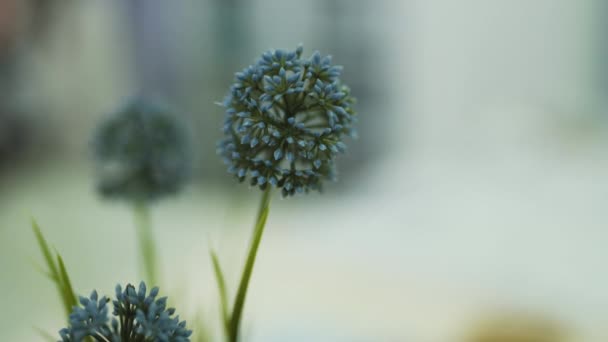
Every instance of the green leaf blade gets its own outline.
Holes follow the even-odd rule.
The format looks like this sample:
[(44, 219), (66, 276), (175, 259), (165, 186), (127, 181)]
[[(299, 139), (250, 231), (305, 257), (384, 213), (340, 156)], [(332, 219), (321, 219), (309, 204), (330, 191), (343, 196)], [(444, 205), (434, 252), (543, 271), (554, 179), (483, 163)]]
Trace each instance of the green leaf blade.
[(77, 298), (73, 289), (69, 276), (62, 258), (58, 253), (57, 255), (57, 259), (59, 267), (62, 287), (62, 291), (64, 299), (64, 301), (67, 305), (66, 310), (71, 313), (73, 307), (77, 305)]
[(210, 253), (211, 255), (214, 271), (215, 277), (216, 279), (220, 297), (221, 310), (223, 320), (224, 328), (227, 334), (229, 333), (230, 321), (230, 316), (227, 297), (227, 293), (225, 279), (216, 253), (212, 250)]
[(32, 220), (32, 228), (38, 242), (38, 244), (42, 253), (48, 268), (49, 268), (49, 276), (55, 281), (59, 281), (59, 273), (50, 249), (43, 235), (39, 226), (36, 221)]

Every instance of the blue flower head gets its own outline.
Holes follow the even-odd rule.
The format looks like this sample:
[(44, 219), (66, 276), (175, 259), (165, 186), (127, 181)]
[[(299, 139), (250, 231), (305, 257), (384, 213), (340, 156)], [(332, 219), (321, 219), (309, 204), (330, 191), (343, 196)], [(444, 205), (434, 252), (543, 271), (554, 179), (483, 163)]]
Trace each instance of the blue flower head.
[(134, 99), (101, 123), (95, 133), (93, 144), (93, 150), (97, 164), (99, 178), (98, 189), (103, 196), (111, 198), (120, 198), (137, 201), (152, 200), (179, 191), (190, 175), (192, 163), (192, 152), (190, 140), (184, 125), (178, 118), (167, 109), (140, 99)]
[(218, 152), (228, 166), (228, 171), (241, 181), (249, 179), (250, 183), (263, 189), (269, 186), (280, 188), (284, 196), (321, 189), (323, 180), (334, 180), (336, 175), (334, 161), (336, 155), (345, 152), (344, 136), (355, 136), (354, 124), (357, 120), (353, 105), (355, 101), (348, 87), (342, 84), (339, 78), (343, 67), (332, 65), (330, 56), (322, 57), (318, 51), (308, 58), (302, 58), (302, 46), (292, 51), (280, 50), (268, 51), (254, 64), (237, 73), (235, 81), (222, 104), (225, 108), (224, 137), (218, 144)]
[(142, 281), (137, 291), (134, 286), (129, 285), (123, 290), (119, 284), (116, 288), (116, 298), (113, 302), (113, 318), (110, 323), (108, 304), (109, 300), (105, 297), (99, 298), (97, 292), (93, 291), (89, 298), (81, 297), (80, 301), (81, 307), (75, 307), (69, 317), (69, 327), (62, 329), (59, 333), (61, 337), (61, 342), (80, 342), (89, 336), (95, 341), (124, 342), (190, 342), (191, 331), (186, 329), (186, 321), (179, 321), (179, 316), (173, 317), (175, 309), (166, 307), (167, 297), (157, 298), (158, 288), (152, 288), (148, 294), (146, 286)]

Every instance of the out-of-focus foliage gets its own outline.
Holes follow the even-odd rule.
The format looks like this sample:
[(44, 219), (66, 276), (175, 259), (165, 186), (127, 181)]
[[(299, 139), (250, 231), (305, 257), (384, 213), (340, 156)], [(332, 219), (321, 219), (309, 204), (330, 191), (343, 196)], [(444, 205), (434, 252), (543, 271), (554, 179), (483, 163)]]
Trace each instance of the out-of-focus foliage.
[(466, 340), (466, 342), (564, 342), (569, 341), (565, 329), (557, 323), (547, 319), (530, 315), (517, 314), (511, 315), (497, 315), (493, 317), (487, 318), (478, 323), (471, 334)]

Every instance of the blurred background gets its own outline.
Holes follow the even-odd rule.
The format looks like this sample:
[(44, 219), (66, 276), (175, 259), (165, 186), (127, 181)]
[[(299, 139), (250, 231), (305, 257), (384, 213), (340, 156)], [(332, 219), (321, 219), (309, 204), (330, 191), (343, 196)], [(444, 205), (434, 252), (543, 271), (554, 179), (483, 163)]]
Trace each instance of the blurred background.
[(34, 265), (42, 261), (29, 225), (33, 216), (65, 260), (77, 292), (86, 294), (93, 288), (112, 295), (115, 283), (137, 282), (138, 274), (132, 213), (127, 206), (103, 201), (95, 194), (90, 148), (91, 133), (98, 122), (131, 95), (143, 95), (168, 101), (192, 125), (198, 150), (195, 181), (180, 195), (155, 205), (152, 215), (165, 278), (163, 288), (189, 322), (200, 315), (217, 341), (220, 336), (217, 293), (208, 255), (209, 245), (218, 249), (234, 294), (260, 193), (234, 182), (215, 153), (215, 142), (220, 136), (224, 112), (213, 103), (222, 99), (236, 72), (254, 61), (269, 48), (293, 48), (303, 42), (306, 56), (317, 49), (345, 67), (343, 80), (358, 98), (360, 139), (349, 143), (349, 152), (339, 160), (340, 181), (327, 187), (326, 193), (274, 201), (248, 297), (244, 329), (248, 341), (354, 341), (479, 342), (608, 341), (608, 234), (605, 207), (608, 202), (608, 101), (608, 4), (601, 0), (463, 0), (459, 1), (387, 0), (278, 0), (256, 1), (234, 0), (90, 0), (84, 1), (0, 0), (0, 288), (6, 308), (0, 312), (0, 341), (41, 341), (34, 327), (54, 333), (64, 325), (61, 306), (51, 282), (37, 272)]

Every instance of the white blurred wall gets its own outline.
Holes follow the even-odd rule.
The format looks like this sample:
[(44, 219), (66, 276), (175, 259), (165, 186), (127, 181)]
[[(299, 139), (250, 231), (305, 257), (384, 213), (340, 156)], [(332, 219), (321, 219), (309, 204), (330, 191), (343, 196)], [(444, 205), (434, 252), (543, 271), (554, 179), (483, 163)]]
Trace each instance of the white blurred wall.
[[(543, 130), (561, 120), (589, 115), (597, 99), (595, 70), (596, 34), (600, 6), (597, 1), (544, 0), (534, 1), (517, 0), (504, 1), (465, 0), (461, 1), (416, 1), (405, 7), (408, 20), (403, 23), (410, 30), (411, 44), (401, 46), (409, 77), (405, 78), (412, 93), (410, 107), (412, 122), (404, 122), (414, 126), (412, 133), (419, 137), (416, 141), (423, 145), (440, 149), (481, 149), (500, 142), (493, 139), (508, 139), (501, 130), (517, 135), (519, 130), (531, 130), (529, 134), (543, 134)], [(477, 139), (489, 139), (483, 144), (478, 144)]]
[[(439, 322), (431, 329), (424, 325), (432, 317), (446, 323), (444, 332), (454, 328), (449, 322), (472, 319), (497, 308), (540, 312), (564, 322), (591, 342), (605, 337), (608, 277), (601, 270), (608, 255), (605, 248), (608, 236), (603, 208), (608, 188), (608, 162), (605, 156), (607, 132), (597, 74), (604, 62), (598, 59), (598, 39), (602, 7), (599, 1), (542, 0), (538, 1), (463, 1), (412, 1), (403, 3), (404, 18), (401, 24), (406, 44), (400, 45), (400, 74), (395, 75), (394, 99), (405, 98), (406, 113), (394, 110), (392, 155), (383, 166), (370, 172), (366, 194), (379, 197), (370, 208), (369, 199), (361, 199), (361, 208), (367, 208), (372, 218), (352, 218), (355, 222), (389, 231), (377, 245), (386, 261), (417, 282), (424, 279), (452, 294), (442, 298), (459, 297), (447, 312), (433, 307), (436, 300), (442, 300), (441, 291), (404, 293), (401, 317), (428, 339), (443, 326)], [(415, 298), (417, 306), (406, 307)]]

